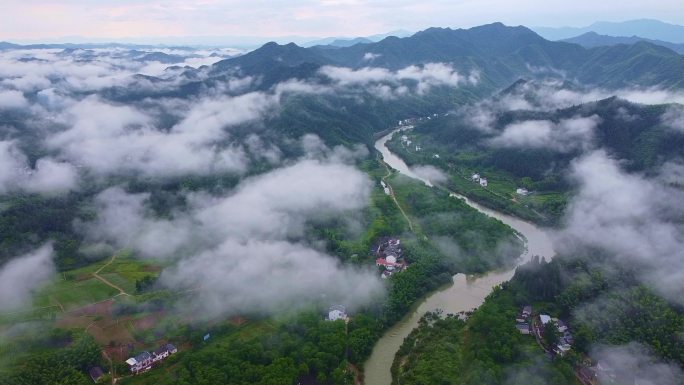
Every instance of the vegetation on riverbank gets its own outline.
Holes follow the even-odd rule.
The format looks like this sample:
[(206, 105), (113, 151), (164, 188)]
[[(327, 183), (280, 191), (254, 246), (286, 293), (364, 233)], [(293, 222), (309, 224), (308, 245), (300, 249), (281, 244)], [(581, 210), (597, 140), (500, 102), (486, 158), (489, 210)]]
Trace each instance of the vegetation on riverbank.
[[(393, 383), (403, 385), (433, 383), (466, 384), (576, 384), (575, 370), (591, 364), (592, 349), (598, 345), (619, 345), (634, 341), (648, 347), (662, 360), (684, 367), (684, 349), (678, 341), (684, 322), (684, 313), (637, 282), (629, 269), (605, 265), (603, 256), (592, 254), (577, 256), (558, 256), (552, 262), (536, 259), (518, 268), (513, 279), (493, 291), (482, 305), (465, 322), (454, 316), (429, 313), (423, 317), (418, 328), (407, 337), (396, 357), (392, 368)], [(532, 305), (535, 314), (546, 313), (568, 321), (575, 339), (572, 350), (563, 357), (548, 358), (532, 336), (519, 333), (515, 326), (516, 313), (525, 305)]]

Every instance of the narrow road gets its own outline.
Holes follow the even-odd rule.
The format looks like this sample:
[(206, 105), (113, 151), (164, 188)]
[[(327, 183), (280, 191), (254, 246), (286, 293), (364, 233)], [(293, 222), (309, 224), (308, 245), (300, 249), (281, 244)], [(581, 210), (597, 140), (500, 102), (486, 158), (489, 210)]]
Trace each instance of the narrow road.
[(387, 171), (387, 174), (380, 179), (385, 182), (390, 192), (390, 196), (401, 213), (409, 225), (409, 229), (413, 232), (414, 230), (412, 222), (401, 206), (396, 198), (394, 191), (387, 179), (391, 174), (391, 169), (381, 157), (380, 160), (383, 164)]
[(130, 296), (130, 294), (126, 293), (122, 288), (112, 283), (103, 277), (99, 275), (100, 270), (101, 271), (112, 263), (113, 263), (116, 258), (117, 254), (114, 254), (108, 263), (107, 263), (101, 267), (96, 271), (93, 274), (93, 276), (109, 286), (117, 290), (119, 290), (120, 293), (117, 295), (125, 295)]

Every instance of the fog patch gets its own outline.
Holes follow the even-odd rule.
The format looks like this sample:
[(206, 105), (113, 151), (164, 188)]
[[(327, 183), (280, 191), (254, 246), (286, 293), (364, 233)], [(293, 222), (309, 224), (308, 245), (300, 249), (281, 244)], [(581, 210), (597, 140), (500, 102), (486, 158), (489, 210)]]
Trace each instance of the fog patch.
[(6, 264), (0, 270), (0, 311), (6, 311), (13, 310), (30, 305), (33, 292), (49, 281), (55, 273), (55, 267), (53, 261), (53, 249), (51, 244), (47, 244), (25, 255), (16, 257)]
[(443, 183), (447, 181), (447, 175), (443, 171), (438, 168), (433, 166), (428, 165), (426, 166), (420, 166), (412, 167), (411, 171), (419, 177), (429, 181), (433, 184), (438, 184)]
[(214, 250), (210, 250), (191, 258), (182, 260), (177, 266), (162, 273), (161, 282), (170, 287), (189, 287), (198, 289), (197, 295), (185, 304), (191, 312), (211, 317), (250, 313), (267, 314), (296, 311), (312, 305), (324, 307), (341, 302), (351, 309), (368, 302), (382, 292), (382, 286), (372, 270), (343, 267), (333, 258), (304, 245), (283, 241), (248, 240), (244, 241), (229, 239)]
[(306, 224), (311, 221), (352, 216), (368, 204), (372, 184), (365, 174), (341, 162), (334, 149), (326, 152), (328, 159), (307, 158), (282, 168), (244, 180), (230, 193), (220, 196), (198, 193), (187, 194), (187, 208), (158, 219), (147, 207), (149, 194), (130, 194), (119, 188), (111, 188), (100, 193), (95, 201), (99, 215), (95, 221), (79, 224), (92, 244), (131, 248), (141, 256), (173, 258), (174, 265), (162, 272), (160, 283), (168, 288), (178, 290), (193, 290), (193, 300), (183, 304), (180, 308), (202, 318), (250, 313), (268, 314), (315, 305), (326, 307), (333, 303), (344, 303), (351, 309), (363, 305), (382, 292), (382, 286), (373, 269), (361, 269), (343, 265), (314, 246), (303, 243), (306, 237)]
[(28, 106), (28, 102), (24, 96), (22, 92), (11, 90), (0, 90), (0, 110), (5, 109), (14, 109), (23, 108)]
[(663, 124), (672, 129), (680, 132), (684, 132), (684, 106), (672, 106), (662, 115), (661, 120)]
[(61, 162), (49, 157), (37, 159), (34, 169), (30, 167), (27, 158), (18, 147), (14, 141), (0, 141), (0, 194), (19, 191), (47, 194), (58, 194), (67, 192), (76, 188), (79, 180), (78, 173), (74, 166), (65, 162)]
[(464, 76), (460, 74), (451, 66), (443, 63), (428, 63), (420, 66), (413, 65), (394, 71), (378, 67), (366, 67), (355, 69), (344, 67), (325, 66), (318, 70), (320, 74), (332, 80), (340, 87), (361, 86), (370, 86), (369, 90), (374, 91), (376, 95), (385, 99), (403, 95), (408, 91), (407, 85), (402, 84), (407, 81), (413, 82), (412, 88), (414, 92), (421, 95), (427, 92), (433, 87), (445, 85), (450, 86), (457, 86), (477, 83), (479, 78), (475, 76)]
[(593, 138), (594, 130), (601, 120), (596, 114), (590, 117), (581, 117), (561, 120), (558, 124), (547, 120), (530, 120), (511, 124), (505, 127), (502, 133), (496, 137), (489, 140), (490, 145), (496, 147), (507, 147), (552, 149), (561, 152), (569, 152), (575, 150), (585, 150), (590, 147)]
[(679, 384), (684, 383), (684, 374), (678, 366), (664, 362), (653, 355), (645, 346), (633, 342), (626, 345), (616, 346), (599, 345), (593, 348), (591, 354), (592, 358), (597, 361), (601, 368), (597, 371), (599, 380), (604, 383), (651, 385), (672, 384)]
[(371, 61), (371, 62), (378, 58), (382, 56), (382, 54), (379, 54), (370, 52), (366, 52), (363, 57), (363, 60), (366, 61)]
[[(603, 151), (595, 151), (575, 161), (572, 167), (572, 176), (578, 185), (578, 192), (569, 204), (564, 220), (565, 228), (555, 235), (560, 248), (571, 252), (578, 244), (610, 251), (617, 263), (631, 265), (637, 273), (638, 277), (674, 303), (683, 304), (684, 292), (684, 252), (681, 247), (684, 242), (684, 228), (679, 220), (684, 214), (684, 194), (682, 190), (663, 183), (656, 179), (648, 179), (640, 175), (626, 173), (620, 169), (618, 162), (612, 159)], [(669, 178), (676, 178), (678, 174), (669, 174)]]

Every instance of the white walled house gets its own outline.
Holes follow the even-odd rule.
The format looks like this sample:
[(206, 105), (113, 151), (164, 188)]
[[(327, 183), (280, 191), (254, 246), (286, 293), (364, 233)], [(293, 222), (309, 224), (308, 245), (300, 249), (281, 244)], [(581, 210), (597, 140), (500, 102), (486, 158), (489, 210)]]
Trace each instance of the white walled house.
[(347, 316), (345, 307), (341, 305), (335, 305), (330, 308), (328, 314), (327, 320), (332, 321), (341, 320), (345, 320), (348, 318)]

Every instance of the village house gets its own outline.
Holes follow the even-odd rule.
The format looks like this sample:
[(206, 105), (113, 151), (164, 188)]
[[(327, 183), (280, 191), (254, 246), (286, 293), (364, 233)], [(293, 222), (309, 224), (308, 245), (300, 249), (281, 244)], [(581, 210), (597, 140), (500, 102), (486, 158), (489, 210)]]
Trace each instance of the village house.
[(524, 188), (517, 188), (516, 190), (516, 194), (524, 196), (529, 194), (528, 190)]
[(531, 333), (529, 324), (525, 322), (521, 322), (516, 324), (516, 329), (522, 334), (523, 334), (527, 335)]
[(376, 261), (376, 266), (383, 266), (389, 271), (394, 271), (394, 270), (399, 268), (403, 268), (403, 263), (401, 263), (397, 262), (397, 258), (392, 255), (390, 255), (385, 258), (377, 258)]
[(471, 176), (471, 180), (475, 182), (479, 182), (480, 180), (480, 174), (476, 173)]
[(177, 349), (174, 345), (169, 343), (161, 346), (152, 353), (145, 351), (134, 357), (132, 357), (125, 361), (129, 366), (131, 373), (136, 374), (143, 373), (151, 369), (154, 364), (163, 360), (172, 354), (177, 353)]
[(557, 320), (556, 322), (557, 330), (562, 333), (567, 331), (568, 329), (567, 325), (561, 320)]
[(145, 351), (134, 357), (129, 358), (126, 362), (129, 366), (130, 371), (134, 374), (142, 373), (147, 371), (151, 368), (154, 361), (152, 356), (149, 352)]
[(532, 307), (531, 305), (527, 305), (523, 307), (522, 312), (523, 317), (527, 318), (531, 316), (532, 314)]
[(343, 320), (347, 320), (348, 316), (347, 316), (345, 307), (341, 305), (335, 305), (330, 307), (326, 320), (330, 321)]
[(486, 178), (480, 178), (479, 182), (482, 187), (486, 187), (488, 186), (488, 182)]
[(375, 249), (376, 261), (376, 266), (380, 266), (384, 267), (381, 277), (383, 278), (387, 278), (397, 271), (401, 271), (406, 269), (407, 265), (403, 257), (403, 252), (400, 239), (396, 238), (384, 238)]
[(520, 323), (527, 322), (528, 318), (532, 315), (532, 307), (529, 305), (522, 307), (520, 314), (519, 312), (516, 318), (516, 322)]
[(541, 324), (545, 326), (547, 324), (550, 322), (551, 322), (551, 317), (548, 315), (544, 314), (540, 314), (539, 317)]
[(98, 366), (93, 366), (95, 367), (90, 368), (88, 372), (91, 379), (96, 383), (104, 376), (104, 373), (102, 369)]

